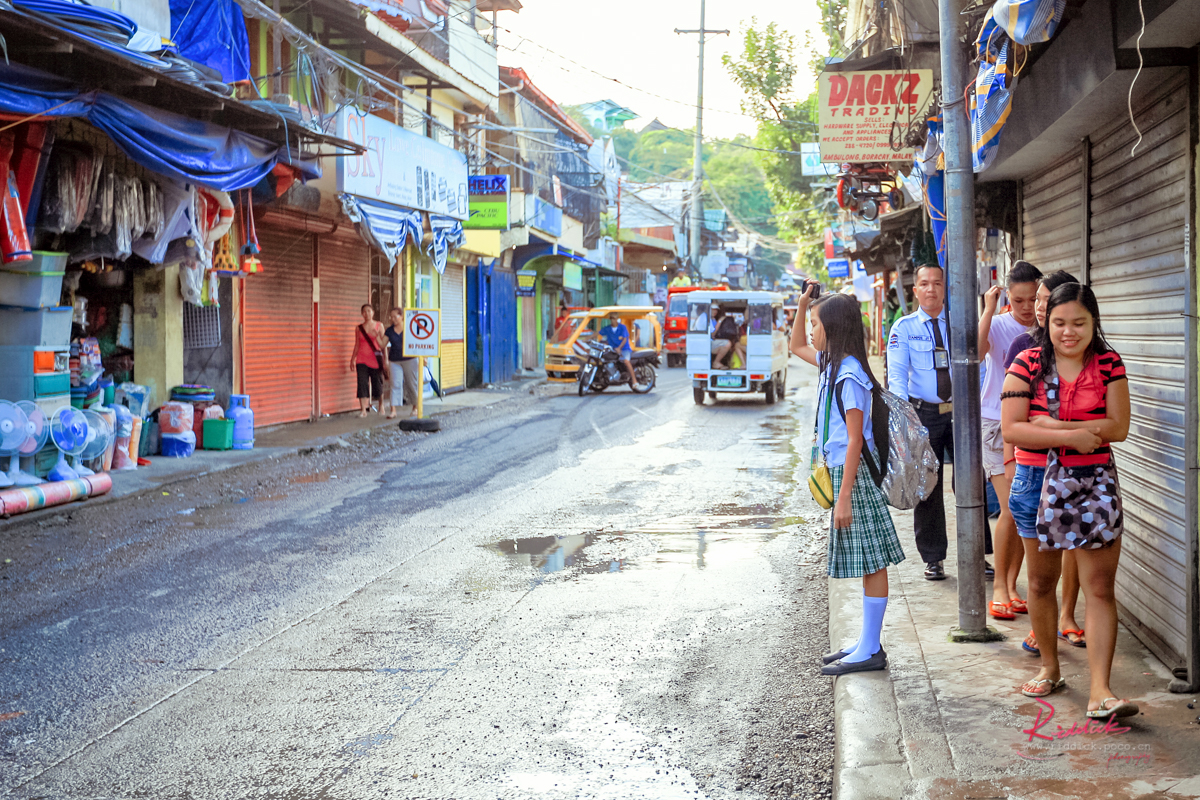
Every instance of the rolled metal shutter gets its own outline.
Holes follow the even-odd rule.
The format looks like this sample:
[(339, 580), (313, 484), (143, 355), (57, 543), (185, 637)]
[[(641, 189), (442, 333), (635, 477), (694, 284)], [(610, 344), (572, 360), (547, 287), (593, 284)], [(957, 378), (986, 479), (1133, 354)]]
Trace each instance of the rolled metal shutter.
[(358, 405), (356, 394), (356, 372), (349, 367), (351, 354), (355, 345), (356, 327), (362, 322), (361, 306), (370, 301), (370, 249), (357, 235), (327, 235), (319, 238), (317, 245), (317, 266), (320, 285), (320, 298), (317, 305), (318, 339), (319, 408), (321, 414), (334, 414), (356, 409)]
[(441, 308), (440, 323), (442, 328), (441, 361), (441, 385), (444, 391), (462, 391), (465, 387), (465, 292), (464, 274), (465, 268), (461, 265), (450, 263), (443, 274), (441, 282)]
[(1022, 258), (1034, 264), (1044, 273), (1065, 269), (1082, 280), (1084, 227), (1084, 191), (1083, 150), (1079, 148), (1035, 177), (1022, 182), (1021, 248)]
[(1090, 280), (1099, 301), (1104, 332), (1127, 366), (1132, 407), (1130, 433), (1126, 442), (1115, 446), (1125, 514), (1125, 535), (1116, 589), (1123, 620), (1166, 664), (1183, 664), (1189, 649), (1188, 539), (1196, 534), (1191, 515), (1194, 475), (1188, 471), (1196, 457), (1187, 453), (1188, 411), (1197, 401), (1189, 385), (1187, 335), (1190, 287), (1185, 252), (1190, 186), (1187, 72), (1183, 72), (1157, 88), (1143, 92), (1136, 118), (1144, 137), (1133, 157), (1129, 155), (1137, 137), (1127, 118), (1118, 119), (1092, 137), (1090, 197), (1091, 209)]
[(254, 411), (256, 428), (312, 418), (313, 405), (313, 234), (260, 224), (258, 231), (264, 273), (243, 279), (243, 365), (244, 385)]

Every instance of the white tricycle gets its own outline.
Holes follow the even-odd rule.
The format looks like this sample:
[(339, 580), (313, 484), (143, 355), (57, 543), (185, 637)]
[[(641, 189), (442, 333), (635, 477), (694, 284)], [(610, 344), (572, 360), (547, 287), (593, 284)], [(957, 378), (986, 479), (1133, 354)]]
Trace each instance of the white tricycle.
[(786, 385), (788, 359), (787, 322), (783, 294), (759, 291), (695, 291), (687, 294), (688, 320), (686, 347), (686, 366), (692, 380), (695, 403), (704, 404), (705, 392), (714, 401), (718, 393), (745, 394), (762, 392), (767, 404), (772, 404), (783, 397)]

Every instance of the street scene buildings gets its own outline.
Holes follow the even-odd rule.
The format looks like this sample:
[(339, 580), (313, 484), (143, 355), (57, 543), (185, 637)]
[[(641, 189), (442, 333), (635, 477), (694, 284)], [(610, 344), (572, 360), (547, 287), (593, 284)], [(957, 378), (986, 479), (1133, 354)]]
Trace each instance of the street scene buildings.
[(585, 5), (525, 0), (0, 0), (0, 263), (0, 797), (589, 798), (1200, 798), (1200, 456), (1196, 297), (1200, 114), (1200, 10), (1190, 0), (939, 0)]

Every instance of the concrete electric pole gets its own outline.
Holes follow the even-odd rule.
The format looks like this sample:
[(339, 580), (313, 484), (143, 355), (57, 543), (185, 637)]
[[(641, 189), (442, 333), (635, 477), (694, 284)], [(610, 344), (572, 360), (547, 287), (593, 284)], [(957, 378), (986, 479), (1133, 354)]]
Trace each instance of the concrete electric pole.
[(696, 107), (696, 121), (694, 141), (692, 198), (689, 252), (693, 268), (698, 274), (703, 225), (703, 209), (701, 201), (703, 172), (702, 161), (702, 143), (704, 64), (704, 55), (705, 35), (710, 34), (730, 34), (729, 29), (711, 30), (705, 28), (705, 0), (700, 0), (700, 28), (695, 30), (674, 29), (675, 34), (698, 34), (699, 42), (698, 75), (698, 83)]

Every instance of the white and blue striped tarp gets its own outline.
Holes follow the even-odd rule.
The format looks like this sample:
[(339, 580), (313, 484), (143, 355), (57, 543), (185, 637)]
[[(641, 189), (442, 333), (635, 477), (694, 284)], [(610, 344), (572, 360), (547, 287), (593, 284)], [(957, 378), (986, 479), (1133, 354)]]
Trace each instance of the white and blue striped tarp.
[[(424, 233), (422, 211), (382, 203), (343, 193), (341, 199), (344, 211), (353, 222), (367, 243), (382, 251), (393, 264), (406, 244), (410, 241), (420, 248)], [(422, 249), (432, 260), (439, 274), (444, 272), (449, 252), (464, 244), (465, 234), (461, 222), (453, 218), (430, 213), (431, 241)]]

